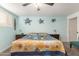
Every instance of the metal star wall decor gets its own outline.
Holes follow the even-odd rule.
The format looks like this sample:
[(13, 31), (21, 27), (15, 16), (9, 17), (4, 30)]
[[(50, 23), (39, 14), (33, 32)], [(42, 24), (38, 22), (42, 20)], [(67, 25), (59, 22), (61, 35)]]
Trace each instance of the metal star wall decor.
[(44, 19), (43, 21), (40, 17), (39, 21), (39, 25), (40, 24), (44, 23)]
[(50, 20), (53, 22), (55, 22), (57, 20), (54, 18)]
[(25, 24), (27, 24), (31, 25), (32, 19), (31, 21), (28, 17), (26, 20), (25, 18)]

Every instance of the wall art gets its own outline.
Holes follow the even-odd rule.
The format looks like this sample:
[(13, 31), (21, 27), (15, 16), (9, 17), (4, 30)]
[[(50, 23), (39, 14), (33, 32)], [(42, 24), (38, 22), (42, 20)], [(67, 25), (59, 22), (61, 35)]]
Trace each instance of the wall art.
[(27, 24), (31, 25), (32, 20), (31, 20), (28, 18), (25, 19), (25, 24)]
[(43, 21), (40, 17), (39, 21), (39, 25), (40, 24), (44, 23), (44, 19)]
[(56, 19), (54, 18), (50, 20), (53, 22), (56, 22)]

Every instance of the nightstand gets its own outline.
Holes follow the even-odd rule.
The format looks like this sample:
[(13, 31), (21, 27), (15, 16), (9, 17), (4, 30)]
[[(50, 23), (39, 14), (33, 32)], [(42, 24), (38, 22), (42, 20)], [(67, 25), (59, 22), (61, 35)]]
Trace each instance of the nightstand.
[(60, 39), (60, 35), (58, 34), (48, 34), (51, 36), (59, 40)]
[(23, 35), (21, 34), (17, 34), (16, 36), (16, 40), (25, 36), (23, 33)]

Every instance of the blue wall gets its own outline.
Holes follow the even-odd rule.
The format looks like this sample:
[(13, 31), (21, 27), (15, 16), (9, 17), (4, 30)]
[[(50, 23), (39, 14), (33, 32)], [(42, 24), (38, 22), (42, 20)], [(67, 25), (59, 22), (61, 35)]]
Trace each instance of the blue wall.
[[(15, 33), (14, 28), (6, 25), (7, 26), (4, 26), (0, 25), (0, 52), (2, 52), (8, 48), (9, 48), (13, 40), (15, 40)], [(12, 13), (1, 7), (0, 6), (0, 11), (4, 13), (4, 11), (6, 16), (7, 14), (6, 13), (10, 14), (13, 18), (17, 18), (17, 16)], [(12, 19), (10, 20), (15, 20), (13, 19)], [(2, 16), (1, 14), (0, 16)], [(8, 16), (9, 16), (9, 15), (8, 14)], [(1, 18), (1, 20), (2, 20), (2, 19)], [(4, 20), (4, 19), (3, 18), (3, 20)]]
[(0, 27), (0, 52), (4, 51), (5, 50), (10, 47), (11, 44), (14, 39), (15, 41), (15, 34), (13, 28), (7, 27)]
[[(60, 34), (62, 41), (66, 41), (67, 39), (66, 40), (67, 36), (67, 21), (66, 16), (57, 16), (51, 17), (53, 16), (19, 16), (18, 20), (17, 21), (17, 28), (16, 33), (19, 34), (22, 32), (26, 34), (26, 33), (33, 32), (44, 32), (51, 33), (52, 34), (54, 29), (56, 29), (59, 34)], [(28, 19), (32, 20), (31, 25), (25, 24), (24, 21), (26, 18), (30, 18)], [(45, 19), (44, 24), (39, 24), (38, 20), (39, 22), (39, 18), (43, 19), (44, 21)], [(52, 23), (51, 20), (52, 18), (56, 18), (56, 22)]]

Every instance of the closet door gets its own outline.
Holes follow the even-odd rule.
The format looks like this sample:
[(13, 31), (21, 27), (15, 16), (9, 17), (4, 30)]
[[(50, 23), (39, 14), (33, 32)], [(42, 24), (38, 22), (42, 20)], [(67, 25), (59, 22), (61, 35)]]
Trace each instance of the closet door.
[(69, 20), (69, 40), (72, 41), (76, 41), (77, 39), (77, 17), (74, 18), (70, 19)]

